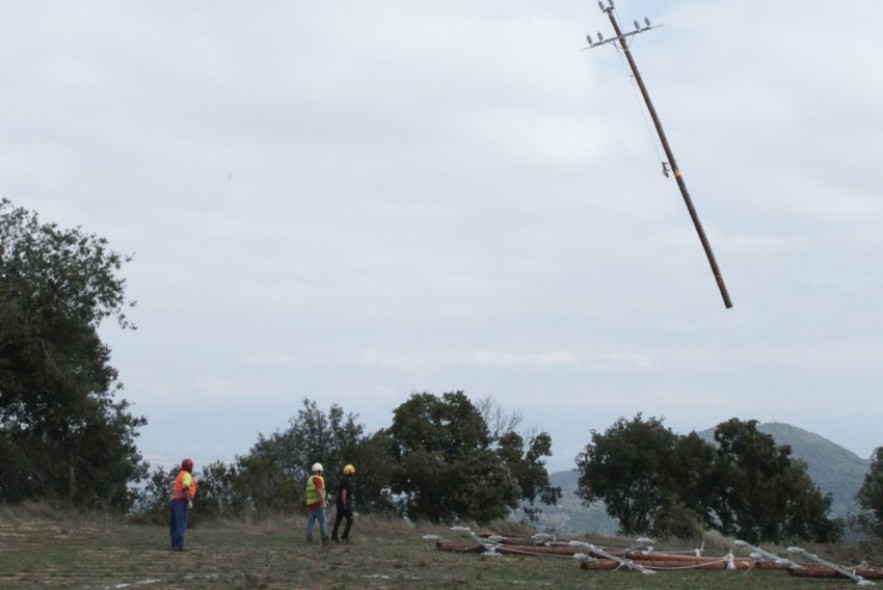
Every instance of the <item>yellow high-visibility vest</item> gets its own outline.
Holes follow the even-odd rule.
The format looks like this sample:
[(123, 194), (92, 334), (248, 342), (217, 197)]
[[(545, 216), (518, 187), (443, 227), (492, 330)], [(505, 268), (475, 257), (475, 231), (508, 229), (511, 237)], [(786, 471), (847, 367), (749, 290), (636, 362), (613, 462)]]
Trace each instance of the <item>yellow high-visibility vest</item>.
[[(313, 474), (308, 477), (306, 486), (305, 497), (305, 504), (308, 506), (321, 503), (325, 492), (325, 485), (323, 477), (319, 475)], [(315, 480), (317, 477), (320, 483), (320, 487), (317, 487)]]

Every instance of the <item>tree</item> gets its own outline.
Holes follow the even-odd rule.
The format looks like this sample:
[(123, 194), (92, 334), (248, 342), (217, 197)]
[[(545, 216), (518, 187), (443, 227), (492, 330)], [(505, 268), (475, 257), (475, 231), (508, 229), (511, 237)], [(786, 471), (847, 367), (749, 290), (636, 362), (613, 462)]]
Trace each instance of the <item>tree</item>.
[(655, 524), (663, 515), (663, 509), (678, 505), (676, 484), (672, 468), (677, 436), (658, 419), (652, 418), (645, 421), (640, 413), (630, 421), (621, 418), (603, 434), (593, 430), (591, 434), (592, 441), (576, 459), (579, 472), (577, 494), (588, 503), (603, 499), (609, 516), (618, 519), (621, 532), (628, 535), (652, 532)]
[(714, 437), (718, 445), (715, 467), (716, 492), (715, 519), (721, 532), (751, 542), (780, 542), (784, 540), (797, 539), (821, 542), (836, 542), (842, 534), (842, 522), (827, 517), (832, 501), (831, 494), (823, 496), (807, 474), (805, 464), (791, 457), (791, 449), (788, 445), (777, 446), (772, 436), (756, 431), (757, 420), (743, 422), (734, 418), (717, 426)]
[[(246, 498), (240, 492), (239, 473), (234, 465), (228, 465), (221, 461), (215, 461), (201, 468), (196, 478), (198, 489), (198, 512), (201, 517), (241, 516), (245, 511)], [(164, 504), (165, 509), (162, 514), (167, 514), (168, 500)], [(171, 490), (171, 480), (163, 490)], [(177, 474), (177, 469), (171, 473)]]
[(842, 523), (826, 517), (832, 501), (830, 495), (822, 496), (807, 474), (805, 464), (790, 457), (790, 447), (777, 447), (772, 437), (756, 431), (756, 421), (742, 422), (735, 419), (720, 424), (715, 431), (716, 449), (694, 433), (684, 436), (676, 435), (655, 418), (645, 421), (639, 413), (632, 421), (619, 420), (602, 435), (592, 431), (592, 442), (576, 460), (579, 469), (578, 494), (587, 501), (604, 500), (609, 515), (620, 520), (621, 531), (627, 534), (644, 533), (689, 536), (705, 527), (752, 542), (779, 542), (789, 538), (834, 543), (842, 533)]
[(326, 486), (333, 490), (346, 464), (356, 465), (357, 480), (355, 497), (357, 509), (365, 512), (387, 508), (389, 503), (384, 493), (389, 484), (392, 463), (389, 453), (389, 442), (383, 431), (370, 436), (364, 434), (364, 426), (356, 422), (357, 415), (345, 413), (339, 405), (333, 403), (326, 414), (314, 401), (304, 398), (296, 416), (290, 419), (288, 428), (268, 436), (261, 435), (246, 455), (238, 457), (235, 464), (224, 477), (218, 477), (218, 495), (229, 498), (220, 510), (249, 511), (259, 516), (275, 512), (288, 512), (303, 505), (304, 483), (314, 462), (323, 463)]
[(873, 453), (868, 471), (856, 496), (856, 501), (865, 513), (858, 516), (858, 525), (879, 537), (883, 537), (883, 447), (877, 447)]
[(551, 436), (545, 432), (529, 434), (527, 440), (520, 434), (510, 430), (498, 438), (496, 452), (508, 469), (521, 491), (519, 499), (522, 509), (529, 520), (536, 521), (543, 510), (536, 504), (555, 505), (561, 497), (561, 488), (552, 485), (542, 457), (551, 456)]
[(477, 402), (476, 407), (484, 420), (489, 430), (489, 435), (496, 453), (502, 458), (521, 490), (521, 507), (529, 521), (536, 521), (543, 510), (536, 504), (555, 505), (561, 497), (561, 488), (552, 485), (543, 459), (552, 455), (552, 440), (549, 434), (534, 427), (522, 432), (517, 431), (522, 421), (521, 415), (518, 411), (507, 412), (489, 396)]
[[(373, 434), (360, 438), (350, 454), (343, 459), (345, 463), (351, 463), (356, 467), (354, 500), (354, 506), (359, 512), (374, 513), (380, 513), (390, 510), (392, 506), (390, 497), (391, 481), (394, 462), (389, 452), (391, 442), (386, 430), (381, 429)], [(326, 478), (329, 486), (333, 487), (342, 475), (340, 468), (331, 476)]]
[(245, 456), (238, 456), (232, 471), (231, 485), (233, 486), (232, 495), (238, 499), (235, 505), (244, 507), (257, 517), (262, 518), (274, 513), (289, 512), (302, 505), (303, 487), (301, 474), (305, 471), (303, 467), (292, 463), (292, 458), (288, 456), (285, 445), (280, 445), (277, 435), (266, 438), (259, 434), (259, 439)]
[(147, 471), (134, 442), (146, 419), (130, 414), (128, 401), (114, 399), (123, 386), (110, 362), (110, 348), (101, 341), (97, 330), (105, 318), (115, 318), (122, 329), (133, 329), (123, 310), (135, 304), (125, 299), (125, 280), (117, 274), (131, 258), (111, 250), (106, 239), (75, 229), (62, 230), (55, 224), (41, 224), (37, 215), (2, 199), (0, 203), (0, 430), (1, 502), (14, 502), (51, 497), (66, 499), (77, 506), (127, 509), (135, 498), (128, 485), (141, 479)]
[[(465, 458), (475, 453), (488, 450), (490, 441), (487, 427), (480, 413), (462, 391), (443, 394), (441, 398), (429, 393), (415, 394), (394, 410), (393, 421), (388, 431), (392, 456), (396, 464), (392, 474), (392, 491), (405, 497), (407, 511), (413, 516), (423, 516), (433, 521), (450, 520), (458, 517), (471, 518), (470, 510), (476, 509), (484, 514), (490, 511), (473, 505), (465, 499), (464, 490), (468, 478), (465, 467)], [(503, 497), (510, 497), (514, 482), (507, 480), (492, 503), (501, 504)], [(488, 469), (497, 468), (494, 460)], [(481, 457), (486, 460), (492, 459), (486, 454)], [(488, 501), (483, 497), (478, 502)], [(470, 463), (470, 471), (475, 465)]]
[[(439, 397), (429, 393), (414, 394), (394, 411), (393, 423), (387, 431), (393, 460), (392, 490), (406, 498), (406, 508), (412, 516), (422, 516), (434, 521), (448, 521), (458, 518), (471, 519), (483, 522), (504, 517), (525, 501), (529, 517), (537, 514), (536, 500), (553, 504), (560, 496), (560, 489), (551, 486), (542, 458), (551, 455), (551, 437), (544, 432), (524, 437), (513, 430), (521, 420), (517, 415), (507, 416), (489, 400), (474, 405), (462, 391), (446, 393)], [(494, 417), (490, 428), (486, 416)]]
[(394, 410), (393, 424), (389, 430), (392, 440), (392, 451), (395, 458), (399, 460), (411, 453), (422, 449), (431, 453), (437, 453), (448, 463), (454, 462), (464, 454), (476, 449), (487, 448), (491, 441), (486, 423), (477, 409), (462, 391), (443, 394), (441, 398), (429, 393), (415, 394)]
[(697, 536), (702, 530), (704, 524), (715, 522), (715, 501), (716, 493), (714, 464), (716, 455), (714, 447), (693, 431), (684, 436), (678, 436), (673, 449), (674, 455), (670, 462), (671, 480), (674, 486), (673, 495), (676, 499), (676, 505), (670, 505), (662, 519), (665, 522), (656, 522), (656, 533), (662, 533), (683, 538)]

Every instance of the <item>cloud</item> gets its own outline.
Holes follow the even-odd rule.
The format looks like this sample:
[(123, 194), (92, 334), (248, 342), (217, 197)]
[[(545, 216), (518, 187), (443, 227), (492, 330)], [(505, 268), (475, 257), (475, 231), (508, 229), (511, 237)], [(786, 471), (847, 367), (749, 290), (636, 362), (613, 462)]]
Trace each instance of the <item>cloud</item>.
[(442, 369), (449, 367), (459, 367), (507, 369), (547, 369), (573, 365), (577, 362), (573, 354), (566, 352), (556, 352), (525, 354), (504, 353), (483, 351), (427, 353), (408, 353), (404, 354), (374, 351), (363, 351), (356, 360), (358, 365), (373, 365), (404, 370), (414, 370), (427, 368)]
[(635, 353), (607, 353), (600, 356), (598, 360), (591, 365), (598, 370), (629, 370), (633, 369), (642, 370), (652, 370), (659, 367), (658, 363), (654, 361), (645, 354)]
[(267, 353), (259, 353), (246, 355), (242, 359), (243, 364), (250, 366), (261, 367), (284, 367), (292, 365), (294, 360), (291, 356), (285, 353), (275, 352), (269, 352)]
[[(585, 32), (608, 31), (607, 16), (586, 2), (404, 2), (265, 3), (246, 7), (237, 2), (52, 5), (39, 1), (14, 4), (0, 26), (9, 59), (0, 60), (4, 89), (0, 102), (0, 194), (52, 221), (105, 235), (115, 249), (137, 255), (124, 270), (139, 332), (122, 337), (105, 328), (128, 398), (151, 420), (142, 439), (148, 447), (176, 432), (179, 402), (242, 425), (233, 453), (243, 452), (257, 431), (274, 431), (305, 396), (347, 401), (344, 410), (371, 414), (372, 424), (384, 425), (389, 411), (414, 391), (465, 389), (469, 395), (492, 395), (531, 417), (567, 449), (584, 444), (587, 428), (605, 429), (618, 414), (679, 408), (679, 426), (709, 427), (732, 412), (765, 412), (769, 408), (810, 407), (800, 420), (835, 423), (834, 396), (852, 422), (840, 430), (863, 449), (874, 445), (881, 416), (867, 400), (880, 381), (883, 275), (879, 162), (883, 77), (876, 74), (883, 47), (876, 25), (883, 17), (883, 3), (861, 0), (845, 11), (797, 0), (617, 3), (624, 24), (645, 15), (665, 26), (632, 38), (632, 49), (736, 306), (725, 311), (675, 180), (661, 175), (662, 151), (620, 52), (610, 46), (583, 52)], [(205, 450), (232, 445), (232, 435), (205, 429)]]

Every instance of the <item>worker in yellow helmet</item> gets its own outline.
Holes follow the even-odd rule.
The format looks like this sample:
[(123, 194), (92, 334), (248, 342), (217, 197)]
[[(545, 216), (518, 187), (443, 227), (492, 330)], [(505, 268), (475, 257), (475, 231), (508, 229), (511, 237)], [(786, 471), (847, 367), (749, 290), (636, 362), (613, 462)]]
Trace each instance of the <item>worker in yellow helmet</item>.
[[(331, 539), (335, 542), (349, 543), (349, 534), (354, 520), (353, 515), (353, 486), (352, 479), (355, 472), (354, 465), (348, 464), (343, 469), (343, 478), (337, 486), (336, 495), (336, 517)], [(346, 519), (346, 525), (342, 535), (338, 538), (338, 529), (344, 518)]]

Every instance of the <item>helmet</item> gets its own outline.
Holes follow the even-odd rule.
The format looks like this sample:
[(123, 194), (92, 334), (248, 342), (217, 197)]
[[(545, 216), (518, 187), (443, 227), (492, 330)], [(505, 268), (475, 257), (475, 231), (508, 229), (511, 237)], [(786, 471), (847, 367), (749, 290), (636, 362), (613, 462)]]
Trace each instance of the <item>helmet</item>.
[(355, 473), (355, 469), (353, 465), (351, 464), (347, 464), (343, 469), (343, 474), (346, 475), (352, 475)]
[(313, 464), (311, 468), (312, 472), (319, 472), (323, 471), (323, 468), (322, 464), (317, 462)]
[(186, 458), (182, 461), (181, 468), (181, 469), (188, 472), (188, 473), (192, 472), (193, 468), (193, 462), (190, 458)]

